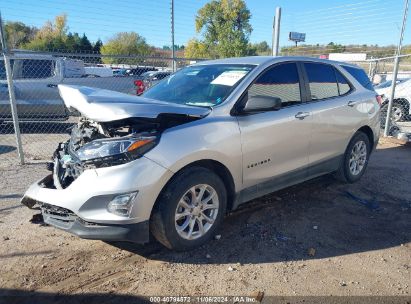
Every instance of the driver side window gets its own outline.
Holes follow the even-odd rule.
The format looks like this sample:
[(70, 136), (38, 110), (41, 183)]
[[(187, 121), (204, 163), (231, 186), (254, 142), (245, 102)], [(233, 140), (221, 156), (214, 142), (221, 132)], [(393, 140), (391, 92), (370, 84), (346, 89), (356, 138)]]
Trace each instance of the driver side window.
[(276, 65), (261, 74), (248, 90), (248, 94), (249, 98), (253, 96), (263, 96), (280, 98), (282, 103), (282, 107), (284, 107), (301, 103), (301, 95), (298, 71), (296, 63), (285, 63)]

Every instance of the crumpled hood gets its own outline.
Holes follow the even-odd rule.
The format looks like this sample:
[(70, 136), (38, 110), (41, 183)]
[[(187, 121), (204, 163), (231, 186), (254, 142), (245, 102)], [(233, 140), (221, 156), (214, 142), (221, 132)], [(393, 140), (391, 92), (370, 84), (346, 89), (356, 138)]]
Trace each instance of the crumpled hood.
[(123, 119), (136, 117), (143, 118), (155, 118), (160, 114), (181, 114), (198, 117), (202, 117), (208, 115), (212, 109), (193, 106), (175, 104), (126, 94), (113, 91), (83, 86), (65, 85), (58, 85), (59, 92), (67, 108), (76, 110), (86, 117), (97, 122), (106, 122)]

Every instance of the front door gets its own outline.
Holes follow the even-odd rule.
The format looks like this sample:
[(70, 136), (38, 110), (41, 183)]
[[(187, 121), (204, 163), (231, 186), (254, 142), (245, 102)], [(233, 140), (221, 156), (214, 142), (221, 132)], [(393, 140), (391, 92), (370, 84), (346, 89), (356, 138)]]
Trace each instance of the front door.
[(282, 105), (281, 110), (263, 112), (237, 116), (241, 134), (243, 161), (243, 185), (245, 189), (241, 200), (245, 201), (274, 191), (287, 185), (297, 183), (305, 179), (307, 175), (307, 169), (312, 122), (311, 105), (302, 102), (302, 87), (300, 83), (300, 74), (296, 63), (289, 62), (275, 65), (261, 74), (249, 88), (247, 93), (250, 100), (252, 96), (267, 96), (281, 99)]

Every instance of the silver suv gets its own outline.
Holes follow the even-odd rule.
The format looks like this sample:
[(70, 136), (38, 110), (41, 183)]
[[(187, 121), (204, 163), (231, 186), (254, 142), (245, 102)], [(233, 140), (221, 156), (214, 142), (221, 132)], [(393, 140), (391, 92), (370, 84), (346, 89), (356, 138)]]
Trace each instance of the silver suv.
[(360, 179), (366, 169), (370, 154), (376, 145), (379, 137), (379, 101), (363, 70), (356, 66), (326, 60), (298, 57), (246, 57), (203, 62), (184, 68), (162, 81), (139, 97), (87, 87), (58, 86), (67, 107), (82, 114), (68, 141), (60, 143), (48, 167), (53, 173), (29, 187), (21, 202), (29, 207), (39, 204), (46, 223), (88, 239), (147, 242), (151, 233), (166, 247), (177, 250), (185, 250), (201, 245), (211, 238), (220, 227), (226, 213), (255, 198), (324, 174), (333, 173), (341, 180), (351, 183)]

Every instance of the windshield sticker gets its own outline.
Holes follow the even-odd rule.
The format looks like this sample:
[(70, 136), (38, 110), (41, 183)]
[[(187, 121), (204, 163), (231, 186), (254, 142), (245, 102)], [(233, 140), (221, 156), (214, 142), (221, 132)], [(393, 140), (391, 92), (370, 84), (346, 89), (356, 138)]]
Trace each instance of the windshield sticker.
[(232, 86), (234, 85), (247, 74), (248, 71), (244, 71), (240, 70), (242, 71), (226, 71), (221, 74), (215, 79), (211, 82), (211, 84), (218, 85)]
[(209, 107), (215, 105), (211, 102), (187, 102), (184, 104), (189, 105), (193, 105), (198, 106)]

